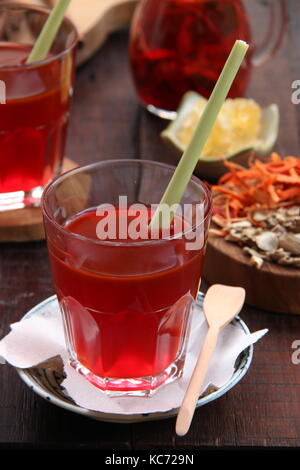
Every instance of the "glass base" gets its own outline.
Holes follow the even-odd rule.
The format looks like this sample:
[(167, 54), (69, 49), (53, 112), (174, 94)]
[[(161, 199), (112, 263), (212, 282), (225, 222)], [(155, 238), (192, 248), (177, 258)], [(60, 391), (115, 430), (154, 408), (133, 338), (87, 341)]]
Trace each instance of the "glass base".
[(10, 211), (13, 210), (22, 209), (28, 206), (34, 207), (38, 207), (40, 204), (43, 191), (43, 187), (40, 186), (35, 188), (28, 192), (23, 191), (19, 191), (6, 193), (0, 193), (0, 212)]
[(80, 363), (74, 359), (70, 360), (70, 364), (76, 371), (82, 375), (92, 384), (104, 392), (109, 397), (127, 396), (146, 397), (152, 396), (162, 385), (169, 384), (180, 378), (182, 376), (185, 359), (185, 352), (171, 364), (160, 374), (154, 377), (124, 378), (101, 378), (97, 376)]
[(170, 120), (175, 120), (177, 116), (177, 112), (175, 111), (169, 111), (158, 108), (152, 105), (145, 105), (146, 109), (151, 113), (163, 119)]

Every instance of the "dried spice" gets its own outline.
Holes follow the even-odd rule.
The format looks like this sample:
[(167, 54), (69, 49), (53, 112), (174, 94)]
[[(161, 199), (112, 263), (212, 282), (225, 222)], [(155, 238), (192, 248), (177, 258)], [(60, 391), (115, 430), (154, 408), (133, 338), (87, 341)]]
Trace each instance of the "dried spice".
[[(254, 226), (248, 221), (237, 222), (228, 224), (224, 229), (226, 233), (225, 240), (237, 243), (243, 248), (243, 251), (251, 257), (250, 262), (259, 269), (265, 261), (275, 262), (282, 265), (300, 267), (300, 226), (298, 232), (290, 231), (291, 218), (300, 220), (300, 207), (292, 207), (296, 215), (292, 216), (288, 214), (288, 209), (282, 208), (276, 210), (264, 211), (264, 219), (259, 215), (261, 226)], [(294, 224), (293, 228), (295, 231), (295, 224)]]
[(264, 163), (258, 160), (249, 163), (249, 170), (229, 162), (223, 162), (231, 170), (223, 176), (217, 185), (213, 187), (214, 194), (213, 205), (213, 220), (220, 229), (212, 229), (211, 233), (224, 237), (228, 241), (238, 243), (249, 256), (252, 264), (260, 269), (264, 261), (274, 262), (282, 265), (300, 267), (300, 159), (293, 157), (282, 158), (277, 154), (273, 153), (269, 161)]

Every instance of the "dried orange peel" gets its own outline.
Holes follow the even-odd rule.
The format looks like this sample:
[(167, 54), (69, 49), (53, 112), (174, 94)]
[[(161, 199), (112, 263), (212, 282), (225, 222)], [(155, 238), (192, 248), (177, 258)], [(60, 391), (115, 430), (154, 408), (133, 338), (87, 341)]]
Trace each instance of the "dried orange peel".
[(266, 162), (256, 159), (254, 160), (250, 158), (248, 169), (226, 160), (223, 162), (229, 171), (220, 178), (217, 185), (212, 185), (213, 195), (213, 220), (222, 230), (213, 229), (213, 233), (223, 236), (226, 235), (225, 227), (235, 221), (239, 221), (247, 219), (254, 225), (259, 225), (260, 223), (254, 220), (252, 216), (255, 211), (262, 210), (273, 210), (280, 207), (296, 206), (300, 204), (300, 159), (294, 156), (281, 157), (278, 153), (272, 153), (270, 157)]

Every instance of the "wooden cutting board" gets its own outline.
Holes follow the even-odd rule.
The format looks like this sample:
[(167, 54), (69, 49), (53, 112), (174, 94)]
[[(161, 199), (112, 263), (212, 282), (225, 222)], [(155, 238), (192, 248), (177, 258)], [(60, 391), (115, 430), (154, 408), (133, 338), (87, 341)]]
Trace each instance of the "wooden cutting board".
[(294, 268), (285, 267), (272, 263), (265, 262), (261, 269), (257, 269), (250, 264), (249, 258), (238, 245), (225, 241), (222, 237), (210, 236), (207, 247), (204, 270), (204, 278), (210, 283), (219, 283), (227, 285), (238, 286), (245, 288), (246, 292), (246, 302), (256, 307), (274, 312), (281, 312), (295, 314), (300, 314), (300, 268)]
[[(125, 27), (129, 25), (136, 5), (139, 0), (72, 0), (68, 10), (67, 16), (71, 19), (76, 26), (80, 36), (80, 46), (78, 50), (78, 64), (82, 64), (96, 52), (104, 42), (109, 34), (117, 30)], [(30, 0), (30, 3), (40, 6), (46, 6), (51, 7), (55, 4), (56, 0)], [(27, 3), (23, 0), (11, 0), (21, 3)]]

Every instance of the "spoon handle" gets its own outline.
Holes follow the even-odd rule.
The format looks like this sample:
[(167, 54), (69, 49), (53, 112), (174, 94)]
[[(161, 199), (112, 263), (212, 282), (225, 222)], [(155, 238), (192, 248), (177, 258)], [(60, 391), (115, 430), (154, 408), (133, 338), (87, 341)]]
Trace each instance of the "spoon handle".
[(206, 375), (207, 369), (212, 355), (215, 349), (219, 333), (219, 329), (210, 327), (208, 331), (200, 354), (195, 367), (178, 414), (176, 424), (176, 435), (183, 436), (188, 432), (194, 413), (195, 408), (199, 397), (201, 388)]

